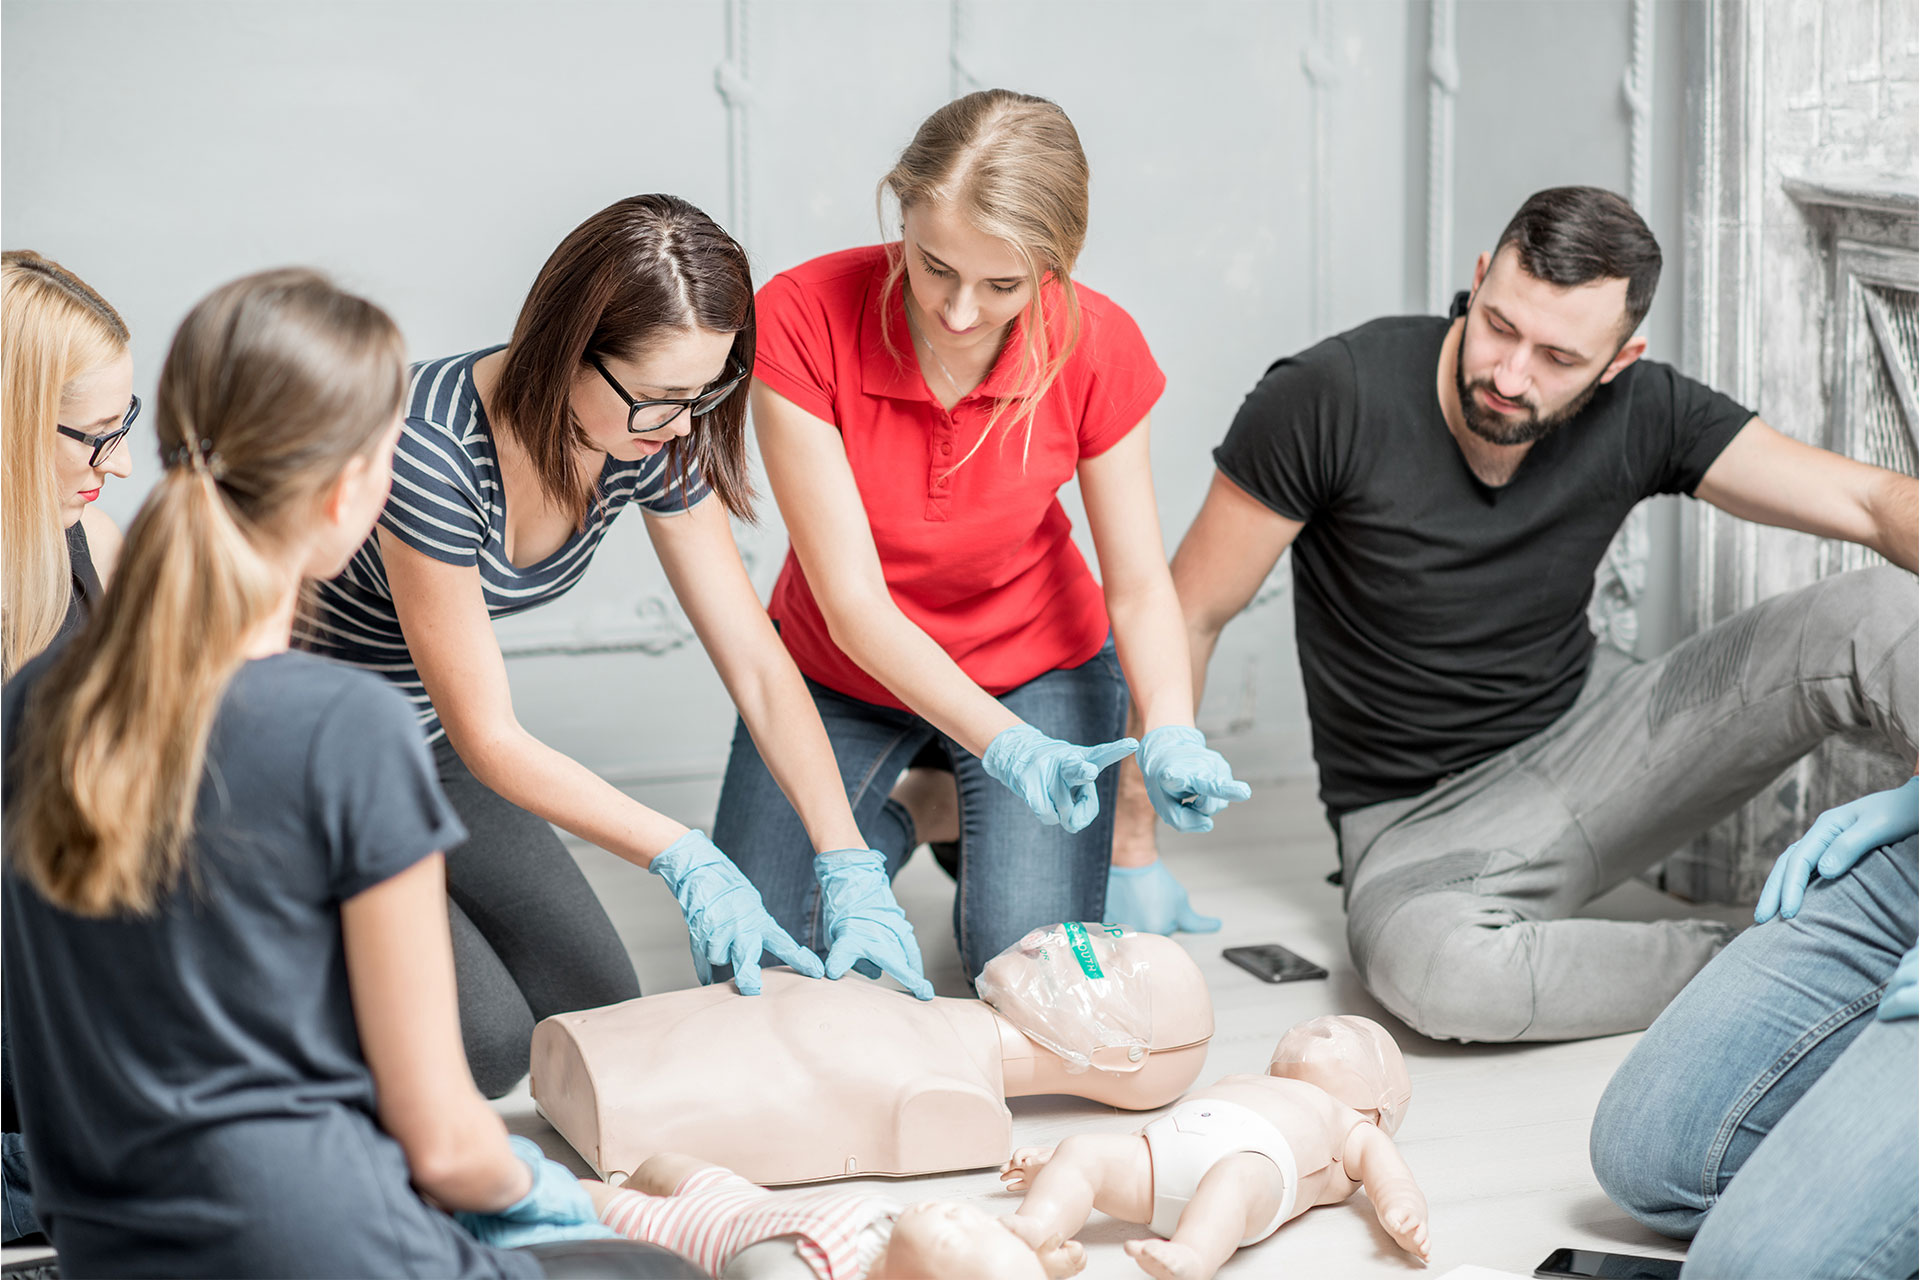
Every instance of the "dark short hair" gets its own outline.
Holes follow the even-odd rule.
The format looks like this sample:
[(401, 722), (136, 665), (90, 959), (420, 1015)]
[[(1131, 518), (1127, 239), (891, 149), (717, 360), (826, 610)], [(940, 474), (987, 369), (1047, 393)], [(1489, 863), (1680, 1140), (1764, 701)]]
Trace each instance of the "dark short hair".
[(1569, 186), (1541, 190), (1528, 198), (1501, 234), (1494, 253), (1510, 245), (1516, 248), (1521, 266), (1532, 277), (1557, 286), (1572, 287), (1604, 279), (1624, 278), (1628, 283), (1625, 307), (1627, 336), (1637, 329), (1650, 308), (1662, 267), (1662, 254), (1654, 236), (1629, 201), (1611, 191), (1591, 186)]
[[(590, 355), (631, 360), (654, 342), (695, 326), (735, 335), (730, 355), (740, 368), (751, 371), (755, 355), (754, 293), (748, 258), (740, 246), (702, 211), (676, 196), (652, 193), (623, 199), (587, 219), (564, 240), (541, 269), (520, 312), (495, 388), (495, 415), (530, 456), (548, 500), (583, 524), (598, 493), (598, 476), (581, 474), (574, 457), (582, 433), (570, 409), (569, 389)], [(748, 468), (745, 432), (747, 396), (742, 388), (702, 419), (690, 436), (667, 444), (668, 471), (680, 480), (695, 468), (730, 513), (751, 520), (753, 492)]]

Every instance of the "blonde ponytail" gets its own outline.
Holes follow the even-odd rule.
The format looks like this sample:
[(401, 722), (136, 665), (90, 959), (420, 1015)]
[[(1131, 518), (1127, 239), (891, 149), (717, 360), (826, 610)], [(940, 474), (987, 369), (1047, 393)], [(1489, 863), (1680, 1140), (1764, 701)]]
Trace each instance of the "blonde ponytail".
[(73, 382), (110, 364), (126, 351), (129, 334), (120, 316), (98, 293), (62, 266), (28, 250), (0, 253), (0, 552), (0, 675), (9, 676), (53, 640), (69, 607), (72, 581), (55, 471), (56, 427), (63, 395)]
[(21, 874), (49, 901), (86, 917), (150, 912), (183, 874), (211, 729), (225, 688), (244, 661), (246, 640), (286, 602), (288, 575), (273, 553), (300, 532), (300, 517), (352, 459), (375, 448), (396, 416), (405, 385), (399, 334), (386, 314), (310, 272), (288, 270), (248, 277), (218, 290), (194, 309), (176, 336), (161, 375), (154, 426), (168, 467), (129, 528), (112, 589), (32, 691), (17, 742), (20, 773), (9, 807), (8, 854)]

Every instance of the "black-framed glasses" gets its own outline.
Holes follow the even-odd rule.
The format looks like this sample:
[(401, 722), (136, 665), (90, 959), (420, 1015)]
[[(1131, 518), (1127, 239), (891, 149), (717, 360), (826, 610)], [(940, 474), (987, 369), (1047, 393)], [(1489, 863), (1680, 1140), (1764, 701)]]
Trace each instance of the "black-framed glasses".
[(138, 417), (142, 407), (141, 399), (136, 394), (130, 397), (130, 402), (119, 427), (108, 432), (97, 434), (90, 434), (64, 425), (56, 424), (56, 429), (60, 434), (88, 445), (92, 448), (88, 466), (94, 468), (100, 467), (130, 430)]
[[(709, 414), (728, 398), (748, 376), (748, 371), (731, 353), (722, 384), (689, 399), (637, 399), (628, 392), (609, 371), (599, 357), (590, 353), (587, 358), (609, 385), (629, 406), (627, 431), (632, 434), (647, 434), (661, 430), (672, 424), (683, 410), (696, 418)], [(656, 424), (644, 427), (635, 426), (635, 419), (644, 409), (672, 405), (673, 411)]]

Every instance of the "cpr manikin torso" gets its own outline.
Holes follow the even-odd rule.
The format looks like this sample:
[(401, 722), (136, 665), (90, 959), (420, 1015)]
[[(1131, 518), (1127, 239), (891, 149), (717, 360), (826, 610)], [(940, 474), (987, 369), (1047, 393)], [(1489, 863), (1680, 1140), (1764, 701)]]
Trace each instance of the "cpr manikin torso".
[[(1139, 1111), (1163, 1106), (1191, 1084), (1204, 1062), (1213, 1019), (1203, 979), (1185, 950), (1168, 938), (1088, 927), (1079, 936), (1091, 962), (1140, 973), (1151, 1016), (1145, 1045), (1094, 1051), (1087, 1070), (1038, 1043), (983, 1001), (939, 998), (927, 1002), (853, 978), (830, 983), (770, 969), (758, 997), (741, 997), (724, 985), (678, 991), (544, 1020), (534, 1031), (531, 1090), (542, 1112), (598, 1172), (621, 1177), (658, 1152), (681, 1152), (728, 1167), (757, 1183), (783, 1184), (852, 1176), (920, 1174), (999, 1165), (1011, 1152), (1010, 1096), (1064, 1092)], [(1060, 989), (1057, 946), (1044, 962), (1017, 945), (990, 963), (979, 985), (1026, 993)], [(1028, 1026), (1044, 1022), (1050, 1010), (1013, 1008)]]
[(1083, 1227), (1089, 1206), (1127, 1221), (1147, 1224), (1166, 1240), (1129, 1242), (1128, 1251), (1152, 1276), (1205, 1280), (1238, 1248), (1255, 1243), (1307, 1209), (1344, 1200), (1364, 1183), (1383, 1226), (1407, 1250), (1426, 1257), (1426, 1205), (1390, 1140), (1411, 1095), (1403, 1060), (1386, 1030), (1362, 1017), (1325, 1017), (1298, 1024), (1282, 1039), (1266, 1075), (1230, 1075), (1195, 1092), (1136, 1134), (1084, 1135), (1051, 1150), (1024, 1147), (1007, 1163), (1002, 1177), (1014, 1189), (1028, 1192), (1018, 1215), (1030, 1220), (1032, 1230), (1072, 1237)]

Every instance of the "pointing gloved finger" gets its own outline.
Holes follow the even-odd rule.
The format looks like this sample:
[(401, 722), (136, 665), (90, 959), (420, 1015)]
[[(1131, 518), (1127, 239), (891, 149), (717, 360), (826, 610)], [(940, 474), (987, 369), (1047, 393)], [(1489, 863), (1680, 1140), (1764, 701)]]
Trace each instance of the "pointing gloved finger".
[(690, 948), (694, 967), (697, 979), (701, 986), (711, 985), (713, 981), (713, 973), (712, 966), (696, 946)]
[(762, 922), (763, 944), (764, 950), (772, 954), (802, 976), (813, 978), (823, 977), (826, 971), (822, 961), (812, 950), (798, 944), (784, 928), (769, 916)]
[(759, 995), (762, 989), (760, 961), (763, 948), (761, 939), (755, 931), (747, 930), (735, 936), (731, 951), (736, 990), (743, 995)]
[(1139, 745), (1136, 739), (1129, 737), (1102, 744), (1097, 744), (1086, 749), (1086, 758), (1094, 765), (1097, 772), (1133, 754)]
[(1226, 803), (1245, 801), (1251, 797), (1251, 787), (1244, 782), (1234, 779), (1230, 775), (1225, 777), (1202, 776), (1193, 780), (1192, 790), (1208, 800), (1219, 802), (1223, 808)]

